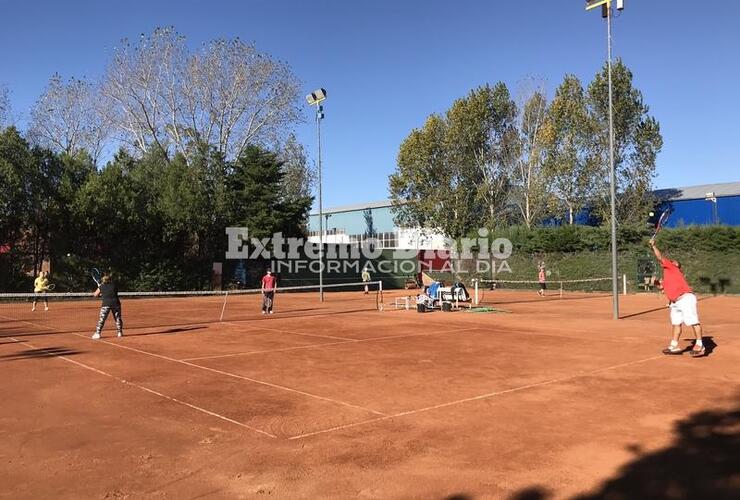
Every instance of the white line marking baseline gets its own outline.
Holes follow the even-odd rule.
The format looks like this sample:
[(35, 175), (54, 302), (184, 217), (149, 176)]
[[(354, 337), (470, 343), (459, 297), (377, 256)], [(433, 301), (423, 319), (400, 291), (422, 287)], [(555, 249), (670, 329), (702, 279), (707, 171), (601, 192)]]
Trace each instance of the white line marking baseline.
[[(255, 379), (193, 363), (150, 352), (116, 343), (104, 340), (98, 340), (97, 342), (112, 346), (117, 348), (124, 349), (172, 362), (177, 363), (234, 378), (251, 382), (262, 385), (305, 396), (364, 411), (384, 416), (386, 413), (323, 396), (318, 395), (281, 385)], [(79, 333), (71, 333), (74, 335), (84, 338), (89, 338)]]
[[(164, 394), (152, 389), (126, 380), (81, 362), (72, 359), (63, 355), (48, 354), (49, 357), (55, 357), (80, 367), (115, 380), (125, 385), (131, 386), (143, 391), (160, 397), (170, 401), (187, 407), (210, 416), (217, 418), (257, 433), (273, 438), (277, 438), (277, 436), (237, 421), (225, 416), (195, 405)], [(32, 349), (39, 349), (39, 348), (27, 342), (12, 338), (18, 343)]]

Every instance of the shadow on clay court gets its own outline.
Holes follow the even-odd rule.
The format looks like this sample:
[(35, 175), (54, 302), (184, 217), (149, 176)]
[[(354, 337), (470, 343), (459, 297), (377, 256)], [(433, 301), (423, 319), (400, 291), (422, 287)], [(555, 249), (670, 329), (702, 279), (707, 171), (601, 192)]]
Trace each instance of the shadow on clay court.
[[(659, 307), (643, 311), (622, 316), (618, 319), (626, 319), (644, 315), (660, 311), (666, 311), (668, 308), (667, 303), (666, 305)], [(714, 298), (714, 296), (707, 296), (705, 297), (701, 297), (697, 299), (697, 302), (705, 301)]]
[[(710, 356), (717, 346), (712, 336), (702, 336), (702, 342), (705, 348), (705, 354), (701, 357), (706, 357)], [(684, 339), (687, 344), (681, 354), (689, 353), (693, 347), (693, 339)]]
[(189, 332), (191, 331), (204, 329), (208, 328), (205, 326), (182, 326), (184, 327), (169, 328), (169, 329), (151, 332), (137, 333), (129, 333), (126, 331), (124, 331), (126, 337), (146, 336), (153, 335), (157, 335), (172, 334)]
[[(652, 499), (669, 498), (727, 500), (740, 498), (740, 404), (732, 410), (709, 410), (698, 412), (676, 423), (674, 427), (674, 440), (668, 447), (644, 454), (642, 448), (636, 444), (626, 447), (635, 457), (632, 461), (623, 465), (615, 476), (606, 480), (594, 490), (571, 498), (576, 500), (637, 499)], [(534, 486), (515, 493), (508, 500), (546, 500), (553, 496), (549, 490), (541, 486)]]
[(459, 494), (455, 494), (444, 497), (442, 500), (474, 500), (474, 497), (468, 494), (464, 493), (457, 493)]
[[(337, 310), (309, 314), (305, 312), (321, 311), (320, 307), (307, 309), (288, 309), (283, 312), (276, 308), (275, 315), (263, 315), (259, 313), (245, 317), (241, 317), (234, 319), (226, 318), (223, 323), (243, 323), (265, 321), (273, 321), (281, 319), (304, 318), (314, 318), (354, 314), (364, 312), (375, 312), (375, 310), (368, 308)], [(21, 328), (15, 327), (1, 330), (0, 338), (12, 337), (41, 336), (74, 333), (81, 331), (79, 326), (69, 327), (47, 327), (43, 325), (32, 325), (36, 328), (25, 326)], [(124, 329), (128, 328), (128, 330), (162, 327), (169, 327), (186, 331), (187, 327), (206, 328), (202, 325), (218, 325), (221, 320), (210, 320), (204, 321), (186, 320), (160, 325), (126, 326), (126, 321), (129, 316), (124, 316)], [(125, 336), (152, 335), (166, 333), (173, 333), (177, 330), (137, 334), (128, 334)], [(46, 329), (43, 333), (38, 329)]]
[(48, 348), (31, 349), (19, 352), (0, 356), (0, 361), (11, 361), (29, 359), (76, 355), (83, 352), (63, 347), (50, 347)]

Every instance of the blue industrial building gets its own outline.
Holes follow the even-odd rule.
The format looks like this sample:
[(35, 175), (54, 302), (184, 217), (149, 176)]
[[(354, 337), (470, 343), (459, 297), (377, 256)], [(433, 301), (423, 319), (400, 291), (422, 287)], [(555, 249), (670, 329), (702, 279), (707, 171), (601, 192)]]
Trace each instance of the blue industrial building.
[[(394, 220), (391, 200), (383, 200), (375, 202), (325, 209), (323, 223), (325, 241), (336, 243), (357, 243), (372, 234), (381, 248), (425, 248), (436, 247), (440, 242), (423, 242), (422, 237), (411, 229), (398, 227)], [(682, 227), (692, 225), (710, 225), (715, 224), (740, 226), (740, 182), (733, 182), (654, 190), (659, 211), (670, 206), (672, 212), (665, 225), (667, 227)], [(576, 224), (594, 224), (599, 222), (590, 215), (588, 208), (576, 216)], [(318, 239), (318, 214), (314, 213), (309, 218), (309, 234), (313, 239)], [(553, 218), (544, 222), (544, 225), (560, 225), (564, 223), (564, 218)], [(427, 234), (427, 240), (433, 235)]]
[(679, 188), (656, 190), (655, 194), (662, 208), (670, 208), (671, 214), (666, 223), (666, 227), (682, 227), (690, 225), (725, 225), (740, 226), (740, 182), (701, 185)]

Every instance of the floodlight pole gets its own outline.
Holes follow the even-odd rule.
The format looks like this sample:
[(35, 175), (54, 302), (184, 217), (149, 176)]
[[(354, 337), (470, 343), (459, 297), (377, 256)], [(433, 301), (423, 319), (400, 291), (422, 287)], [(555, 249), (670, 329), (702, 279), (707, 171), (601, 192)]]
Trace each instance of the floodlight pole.
[(611, 33), (612, 11), (610, 2), (606, 4), (607, 14), (608, 82), (609, 112), (609, 150), (610, 184), (611, 220), (611, 246), (612, 268), (612, 282), (613, 288), (612, 292), (613, 314), (613, 319), (619, 320), (619, 290), (617, 256), (617, 233), (616, 210), (616, 182), (614, 158), (613, 103), (612, 76), (612, 44)]
[(316, 105), (317, 150), (318, 174), (319, 215), (319, 260), (320, 264), (319, 271), (319, 288), (320, 302), (324, 301), (323, 279), (324, 263), (324, 256), (323, 245), (324, 241), (323, 234), (323, 210), (322, 187), (322, 173), (321, 150), (321, 127), (320, 129), (321, 120), (324, 118), (322, 102), (326, 99), (326, 90), (321, 88), (306, 96), (307, 101), (310, 106)]
[(323, 235), (323, 210), (322, 187), (322, 172), (321, 149), (321, 129), (320, 125), (323, 118), (323, 107), (319, 101), (316, 105), (317, 146), (318, 170), (319, 228), (319, 260), (320, 264), (319, 271), (319, 289), (320, 301), (324, 302), (323, 279), (324, 262), (323, 247), (324, 240)]
[(608, 82), (609, 158), (611, 233), (612, 280), (613, 319), (619, 319), (619, 287), (617, 257), (617, 232), (616, 209), (616, 180), (614, 160), (614, 137), (613, 114), (612, 59), (612, 41), (611, 34), (612, 12), (612, 1), (616, 1), (617, 9), (621, 11), (624, 7), (624, 0), (586, 0), (586, 11), (601, 6), (602, 15), (607, 21), (607, 54)]

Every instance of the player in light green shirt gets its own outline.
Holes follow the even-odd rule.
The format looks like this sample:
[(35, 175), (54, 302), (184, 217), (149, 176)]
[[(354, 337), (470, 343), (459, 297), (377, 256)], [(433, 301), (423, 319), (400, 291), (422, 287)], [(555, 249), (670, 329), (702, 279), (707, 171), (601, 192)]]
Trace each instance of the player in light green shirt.
[[(371, 277), (368, 266), (364, 266), (361, 276), (362, 281), (366, 283), (370, 281), (371, 281)], [(364, 288), (364, 293), (367, 294), (369, 293), (369, 288), (367, 284), (366, 284)]]

